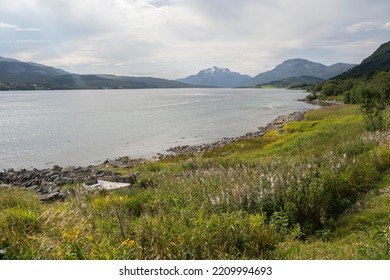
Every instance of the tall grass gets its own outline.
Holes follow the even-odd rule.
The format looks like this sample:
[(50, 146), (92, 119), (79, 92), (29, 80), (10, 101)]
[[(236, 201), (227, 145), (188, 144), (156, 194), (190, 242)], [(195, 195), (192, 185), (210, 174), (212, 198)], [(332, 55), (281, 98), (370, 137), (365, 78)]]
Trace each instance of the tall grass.
[[(358, 107), (325, 108), (307, 113), (305, 121), (287, 124), (281, 129), (268, 132), (262, 139), (245, 139), (205, 154), (176, 157), (138, 166), (128, 170), (120, 169), (122, 173), (140, 171), (136, 185), (129, 189), (113, 191), (87, 192), (80, 186), (75, 186), (75, 195), (62, 203), (42, 204), (33, 197), (18, 198), (18, 193), (0, 192), (2, 212), (0, 216), (0, 228), (1, 248), (8, 248), (4, 258), (47, 259), (234, 259), (293, 258), (301, 255), (296, 246), (319, 236), (321, 242), (333, 234), (346, 210), (355, 207), (357, 202), (379, 182), (390, 167), (389, 132), (369, 133), (365, 131), (363, 119)], [(366, 250), (376, 250), (374, 244)], [(357, 257), (351, 253), (350, 258)]]

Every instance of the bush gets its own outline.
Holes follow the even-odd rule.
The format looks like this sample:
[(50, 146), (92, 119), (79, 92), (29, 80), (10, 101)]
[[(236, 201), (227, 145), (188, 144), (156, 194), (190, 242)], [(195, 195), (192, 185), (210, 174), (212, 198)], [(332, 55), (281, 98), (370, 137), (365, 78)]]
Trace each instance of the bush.
[(380, 92), (370, 88), (366, 87), (361, 87), (359, 91), (361, 108), (362, 112), (363, 112), (366, 123), (366, 127), (368, 131), (377, 131), (377, 130), (381, 131), (385, 129), (385, 123), (383, 115), (383, 112), (385, 108), (385, 101), (382, 96)]

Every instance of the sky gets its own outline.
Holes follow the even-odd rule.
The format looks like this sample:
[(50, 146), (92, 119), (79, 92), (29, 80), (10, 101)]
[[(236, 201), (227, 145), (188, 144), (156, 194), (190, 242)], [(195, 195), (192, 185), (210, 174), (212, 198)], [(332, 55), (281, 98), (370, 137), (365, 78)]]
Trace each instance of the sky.
[(170, 79), (182, 78), (206, 68), (217, 66), (253, 76), (273, 68), (285, 60), (293, 58), (303, 58), (328, 65), (339, 62), (359, 63), (382, 44), (390, 40), (390, 0), (164, 0), (0, 0), (0, 56), (39, 63), (82, 74), (110, 74), (136, 76), (149, 76)]

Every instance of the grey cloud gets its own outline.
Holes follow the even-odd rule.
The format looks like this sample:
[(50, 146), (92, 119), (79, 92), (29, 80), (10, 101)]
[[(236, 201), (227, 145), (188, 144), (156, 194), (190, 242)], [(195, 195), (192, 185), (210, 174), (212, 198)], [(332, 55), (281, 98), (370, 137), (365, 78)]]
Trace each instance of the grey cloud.
[(390, 6), (389, 0), (331, 0), (323, 1), (301, 0), (137, 0), (130, 1), (126, 0), (0, 0), (1, 9), (0, 14), (0, 54), (16, 58), (28, 54), (37, 62), (50, 64), (78, 72), (88, 72), (88, 65), (91, 65), (91, 72), (99, 70), (112, 73), (129, 74), (134, 73), (148, 75), (155, 73), (167, 78), (178, 78), (177, 73), (192, 73), (195, 69), (216, 65), (253, 75), (267, 64), (271, 68), (285, 59), (299, 57), (316, 60), (325, 64), (341, 61), (356, 63), (377, 44), (389, 40), (390, 19), (388, 13)]
[(19, 31), (42, 31), (42, 29), (38, 28), (24, 28), (14, 24), (4, 23), (5, 22), (0, 22), (0, 29), (9, 29)]

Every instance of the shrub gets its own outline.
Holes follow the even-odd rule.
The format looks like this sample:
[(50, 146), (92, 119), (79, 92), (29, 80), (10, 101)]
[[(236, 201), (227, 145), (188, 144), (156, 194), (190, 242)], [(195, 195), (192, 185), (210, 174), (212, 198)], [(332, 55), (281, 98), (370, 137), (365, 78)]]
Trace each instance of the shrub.
[(240, 212), (228, 213), (214, 214), (207, 216), (200, 212), (192, 217), (172, 218), (174, 217), (147, 218), (143, 219), (141, 226), (142, 230), (138, 238), (140, 241), (142, 249), (139, 257), (146, 259), (224, 259), (249, 258), (263, 258), (267, 256), (268, 252), (274, 248), (278, 240), (278, 236), (274, 227), (267, 224), (265, 216), (260, 214), (247, 215)]
[(385, 129), (385, 124), (383, 115), (383, 111), (385, 108), (385, 101), (380, 93), (374, 89), (369, 88), (365, 87), (361, 87), (359, 92), (360, 98), (361, 109), (364, 115), (366, 123), (366, 127), (368, 131), (377, 131), (377, 130), (381, 131)]

